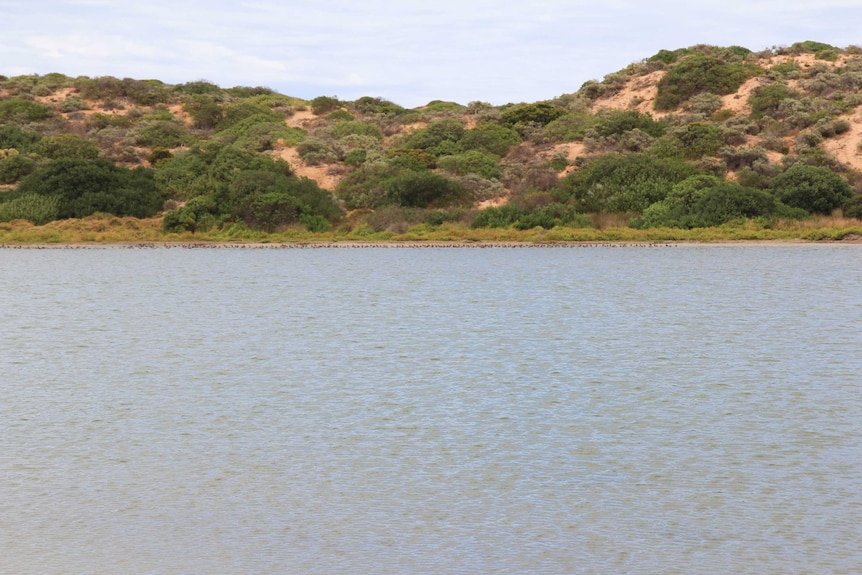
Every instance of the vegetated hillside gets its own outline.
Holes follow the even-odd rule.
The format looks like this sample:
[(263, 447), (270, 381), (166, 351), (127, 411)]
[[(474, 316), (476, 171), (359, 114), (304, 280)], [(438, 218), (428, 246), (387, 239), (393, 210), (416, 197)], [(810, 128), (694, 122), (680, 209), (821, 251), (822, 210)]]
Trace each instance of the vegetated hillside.
[(198, 231), (231, 225), (271, 231), (299, 225), (315, 232), (340, 227), (403, 232), (412, 226), (469, 225), (476, 227), (585, 227), (605, 221), (598, 214), (623, 214), (615, 219), (639, 227), (704, 227), (744, 218), (757, 218), (762, 224), (843, 210), (845, 216), (860, 217), (862, 207), (862, 48), (840, 49), (813, 41), (756, 53), (741, 47), (701, 46), (661, 52), (572, 92), (544, 102), (504, 105), (434, 101), (418, 109), (406, 109), (380, 98), (366, 97), (351, 102), (324, 95), (308, 102), (259, 87), (222, 88), (202, 80), (173, 86), (152, 80), (48, 76), (0, 77), (0, 221), (22, 218), (38, 223), (101, 212), (139, 217), (163, 214), (165, 231)]

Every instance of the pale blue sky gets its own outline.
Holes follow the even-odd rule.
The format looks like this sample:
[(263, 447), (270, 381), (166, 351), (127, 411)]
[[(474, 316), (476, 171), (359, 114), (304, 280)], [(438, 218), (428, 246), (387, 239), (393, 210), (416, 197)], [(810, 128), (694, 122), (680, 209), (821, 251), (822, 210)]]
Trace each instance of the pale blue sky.
[(478, 99), (496, 104), (537, 101), (576, 91), (587, 80), (598, 79), (659, 51), (698, 44), (741, 45), (756, 50), (811, 39), (839, 46), (862, 45), (862, 1), (858, 0), (651, 0), (537, 1), (447, 0), (289, 0), (285, 1), (161, 0), (0, 0), (0, 75), (59, 72), (71, 75), (153, 78), (173, 83), (205, 79), (225, 87), (237, 85), (264, 85), (283, 93), (304, 98), (331, 94), (350, 101), (364, 95), (379, 96), (411, 108), (438, 99), (467, 103)]

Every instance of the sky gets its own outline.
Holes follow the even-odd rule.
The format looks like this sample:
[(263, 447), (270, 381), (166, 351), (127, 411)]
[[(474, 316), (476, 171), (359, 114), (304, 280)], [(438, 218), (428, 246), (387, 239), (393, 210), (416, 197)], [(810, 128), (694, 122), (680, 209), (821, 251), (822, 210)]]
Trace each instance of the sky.
[(160, 80), (170, 84), (204, 80), (223, 86), (265, 86), (287, 95), (308, 99), (323, 95), (352, 101), (362, 96), (381, 97), (411, 109), (435, 100), (500, 104), (538, 101), (577, 91), (587, 80), (596, 80), (659, 52), (701, 44), (744, 46), (756, 51), (811, 39), (843, 48), (862, 44), (862, 0), (639, 0), (503, 0), (284, 0), (280, 2), (263, 0), (0, 0), (0, 74), (9, 76), (58, 72), (73, 76), (110, 76)]

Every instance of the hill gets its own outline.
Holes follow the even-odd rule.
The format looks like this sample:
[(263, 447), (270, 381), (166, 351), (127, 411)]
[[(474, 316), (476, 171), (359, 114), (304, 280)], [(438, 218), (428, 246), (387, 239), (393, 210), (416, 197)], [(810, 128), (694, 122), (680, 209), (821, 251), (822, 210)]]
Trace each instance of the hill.
[(308, 102), (261, 87), (223, 88), (202, 80), (173, 86), (154, 80), (72, 77), (56, 74), (0, 78), (0, 221), (24, 218), (38, 224), (102, 212), (119, 216), (162, 217), (166, 232), (240, 228), (273, 231), (292, 228), (403, 233), (416, 225), (519, 228), (596, 227), (609, 221), (640, 227), (698, 228), (752, 218), (765, 226), (818, 214), (862, 217), (862, 48), (841, 49), (815, 41), (755, 53), (740, 47), (697, 46), (658, 53), (569, 93), (541, 102), (504, 105), (434, 101), (410, 110), (381, 98), (365, 97), (352, 102), (324, 95)]

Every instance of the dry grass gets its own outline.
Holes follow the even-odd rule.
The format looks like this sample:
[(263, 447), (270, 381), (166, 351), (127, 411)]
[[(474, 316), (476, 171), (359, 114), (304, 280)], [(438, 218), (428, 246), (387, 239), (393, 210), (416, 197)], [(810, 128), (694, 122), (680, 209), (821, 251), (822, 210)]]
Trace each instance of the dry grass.
[(514, 229), (474, 229), (458, 224), (448, 223), (438, 226), (423, 224), (414, 225), (401, 234), (390, 231), (374, 232), (368, 225), (346, 226), (324, 233), (313, 233), (299, 227), (272, 233), (254, 231), (238, 225), (203, 233), (166, 234), (161, 230), (161, 218), (141, 219), (96, 215), (84, 219), (55, 221), (40, 227), (22, 220), (0, 223), (0, 245), (44, 244), (118, 244), (188, 242), (237, 243), (366, 242), (524, 242), (531, 243), (554, 242), (664, 242), (668, 241), (699, 242), (800, 240), (805, 241), (862, 241), (862, 221), (838, 216), (820, 216), (802, 220), (772, 222), (744, 221), (718, 227), (693, 229), (659, 228), (640, 230), (627, 227), (630, 215), (600, 217), (595, 227), (518, 230)]

